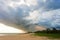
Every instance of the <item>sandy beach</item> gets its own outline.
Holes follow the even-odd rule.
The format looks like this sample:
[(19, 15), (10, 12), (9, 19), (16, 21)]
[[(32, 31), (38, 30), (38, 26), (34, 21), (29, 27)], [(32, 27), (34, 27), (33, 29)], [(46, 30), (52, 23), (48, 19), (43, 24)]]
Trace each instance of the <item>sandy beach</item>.
[(60, 40), (60, 39), (49, 39), (46, 37), (44, 37), (34, 36), (30, 34), (16, 34), (12, 35), (8, 34), (10, 35), (0, 36), (0, 40)]

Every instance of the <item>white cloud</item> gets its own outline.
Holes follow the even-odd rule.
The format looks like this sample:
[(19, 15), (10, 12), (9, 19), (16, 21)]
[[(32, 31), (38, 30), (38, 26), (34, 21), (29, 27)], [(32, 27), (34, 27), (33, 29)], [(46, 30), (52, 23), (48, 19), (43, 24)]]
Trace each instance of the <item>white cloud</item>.
[[(30, 7), (30, 6), (34, 6), (38, 5), (36, 1), (37, 0), (19, 0), (17, 1), (9, 0), (4, 1), (9, 3), (6, 3), (7, 5), (13, 8), (17, 7), (21, 5), (26, 5)], [(33, 3), (34, 3), (34, 4), (33, 5)]]
[(29, 20), (31, 20), (31, 24), (32, 23), (38, 22), (39, 15), (40, 15), (38, 10), (36, 10), (34, 11), (29, 13), (29, 16), (26, 16), (24, 19), (28, 21)]
[(38, 11), (40, 10), (36, 10), (34, 11), (29, 13), (29, 16), (28, 16), (24, 19), (28, 20), (26, 21), (31, 20), (30, 23), (34, 23), (32, 24), (41, 22), (44, 23), (45, 22), (50, 23), (48, 22), (52, 23), (49, 25), (53, 26), (54, 25), (52, 24), (57, 25), (55, 24), (60, 25), (60, 21), (59, 23), (60, 19), (60, 9), (56, 9), (58, 10), (53, 10), (42, 12)]
[(34, 6), (38, 5), (37, 2), (37, 0), (25, 0), (25, 1), (28, 5), (29, 6)]
[[(50, 24), (52, 27), (56, 25), (60, 25), (60, 9), (56, 9), (58, 10), (54, 10), (48, 11), (43, 13), (42, 18), (42, 22), (46, 22), (49, 23), (50, 22), (52, 24)], [(49, 22), (47, 22), (47, 21), (48, 21)]]
[(17, 2), (13, 1), (12, 1), (8, 4), (9, 6), (14, 8), (23, 4), (25, 5), (27, 4), (23, 1), (25, 0), (21, 0)]
[(46, 2), (48, 0), (43, 0), (41, 1)]

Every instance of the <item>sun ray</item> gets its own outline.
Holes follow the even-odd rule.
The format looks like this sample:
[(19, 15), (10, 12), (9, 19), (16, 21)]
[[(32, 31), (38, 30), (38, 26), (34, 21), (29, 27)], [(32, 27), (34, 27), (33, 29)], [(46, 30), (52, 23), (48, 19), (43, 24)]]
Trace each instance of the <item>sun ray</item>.
[(25, 31), (18, 29), (17, 29), (13, 27), (8, 26), (4, 24), (0, 23), (0, 33), (25, 33)]

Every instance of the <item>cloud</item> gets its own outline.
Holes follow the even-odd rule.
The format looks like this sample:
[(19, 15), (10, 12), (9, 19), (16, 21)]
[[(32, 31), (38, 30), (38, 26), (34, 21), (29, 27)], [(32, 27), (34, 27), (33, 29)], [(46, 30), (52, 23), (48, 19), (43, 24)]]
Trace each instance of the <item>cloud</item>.
[(55, 1), (57, 0), (0, 0), (0, 21), (2, 19), (3, 20), (15, 23), (20, 24), (26, 25), (38, 23), (36, 24), (40, 25), (49, 26), (60, 25), (60, 23), (58, 23), (60, 19), (59, 16), (60, 18), (59, 14), (60, 16), (60, 11), (59, 13), (60, 9), (60, 5), (58, 4), (60, 4), (60, 0)]
[[(25, 18), (27, 21), (30, 20), (30, 24), (34, 24), (37, 23), (38, 25), (42, 25), (51, 27), (55, 27), (56, 25), (60, 25), (60, 9), (55, 9), (57, 10), (53, 10), (42, 12), (39, 11), (41, 10), (36, 10), (30, 13), (30, 15)], [(28, 24), (29, 24), (29, 23), (28, 22)]]
[(27, 17), (23, 19), (30, 20), (31, 20), (32, 23), (36, 23), (35, 22), (37, 23), (38, 20), (36, 19), (38, 19), (40, 14), (39, 13), (36, 9), (35, 11), (29, 13), (29, 16), (25, 16)]
[(40, 22), (44, 24), (43, 25), (45, 24), (49, 26), (50, 24), (51, 27), (55, 27), (55, 25), (60, 25), (59, 21), (60, 19), (60, 11), (59, 13), (60, 9), (56, 9), (58, 10), (53, 10), (45, 12), (42, 14), (42, 17)]

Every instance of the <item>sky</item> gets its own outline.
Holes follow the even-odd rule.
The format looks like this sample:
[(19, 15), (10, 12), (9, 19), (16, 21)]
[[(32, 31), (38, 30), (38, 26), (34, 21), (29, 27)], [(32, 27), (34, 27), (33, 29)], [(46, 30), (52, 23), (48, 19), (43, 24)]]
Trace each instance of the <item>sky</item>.
[(29, 28), (27, 26), (31, 25), (31, 24), (35, 25), (34, 24), (42, 25), (40, 26), (53, 27), (59, 27), (60, 25), (60, 0), (0, 0), (0, 20), (1, 20), (13, 23), (18, 24), (24, 25), (24, 28)]
[[(27, 33), (24, 31), (19, 29), (16, 29), (17, 28), (11, 27), (11, 26), (8, 26), (2, 23), (0, 23), (0, 35), (1, 33)], [(0, 36), (1, 36), (1, 35)]]

